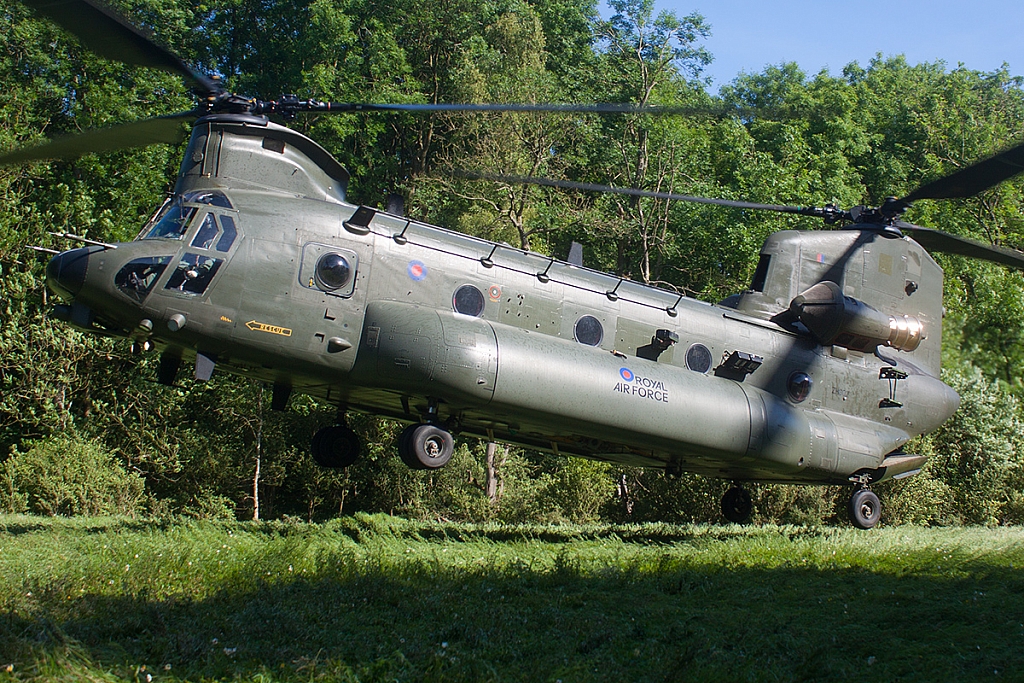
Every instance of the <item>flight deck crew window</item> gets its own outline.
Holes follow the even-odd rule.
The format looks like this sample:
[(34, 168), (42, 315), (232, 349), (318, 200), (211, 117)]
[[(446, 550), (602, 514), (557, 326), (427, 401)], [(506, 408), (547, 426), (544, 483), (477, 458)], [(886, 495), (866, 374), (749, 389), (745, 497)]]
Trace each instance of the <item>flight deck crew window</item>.
[(237, 235), (237, 231), (233, 217), (226, 215), (220, 215), (220, 221), (223, 232), (215, 247), (217, 251), (224, 252), (229, 251)]
[(454, 294), (453, 299), (453, 307), (456, 312), (469, 316), (476, 317), (480, 316), (483, 312), (485, 305), (484, 295), (479, 289), (472, 285), (467, 284), (458, 288)]
[(171, 260), (171, 256), (145, 257), (133, 260), (121, 268), (115, 277), (115, 285), (122, 293), (139, 302), (143, 301)]
[(186, 253), (179, 262), (175, 271), (170, 277), (165, 287), (168, 290), (176, 290), (189, 295), (199, 295), (204, 293), (224, 260), (193, 253)]
[(219, 232), (217, 224), (213, 214), (207, 214), (204, 219), (196, 235), (191, 244), (192, 248), (205, 249), (210, 249)]
[(603, 339), (603, 327), (599, 320), (592, 316), (586, 315), (578, 319), (574, 327), (574, 337), (576, 341), (582, 344), (590, 346), (596, 346), (600, 345)]

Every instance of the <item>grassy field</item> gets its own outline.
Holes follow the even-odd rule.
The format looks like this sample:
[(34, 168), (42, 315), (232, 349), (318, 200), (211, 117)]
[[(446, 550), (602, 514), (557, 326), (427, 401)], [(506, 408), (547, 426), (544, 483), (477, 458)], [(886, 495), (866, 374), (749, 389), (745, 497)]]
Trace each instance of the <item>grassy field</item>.
[(584, 681), (975, 680), (983, 678), (1024, 679), (1024, 528), (954, 529), (881, 528), (869, 532), (828, 528), (705, 526), (504, 527), (412, 522), (385, 516), (356, 516), (321, 525), (276, 523), (144, 522), (116, 519), (59, 519), (0, 516), (0, 681), (420, 681)]

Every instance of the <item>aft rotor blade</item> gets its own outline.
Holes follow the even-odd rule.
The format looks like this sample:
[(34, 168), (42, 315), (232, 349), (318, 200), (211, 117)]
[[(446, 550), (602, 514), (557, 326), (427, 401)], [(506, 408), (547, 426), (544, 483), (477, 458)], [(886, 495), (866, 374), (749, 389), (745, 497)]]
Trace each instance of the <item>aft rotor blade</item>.
[(526, 184), (552, 187), (561, 189), (587, 191), (651, 198), (691, 202), (744, 209), (761, 210), (828, 218), (839, 211), (831, 207), (803, 207), (765, 204), (704, 197), (595, 184), (535, 177), (487, 174), (461, 170), (455, 174), (471, 180), (483, 180), (516, 184)]
[(86, 132), (54, 140), (35, 147), (17, 150), (0, 156), (0, 166), (47, 159), (64, 159), (75, 158), (89, 153), (113, 151), (146, 146), (159, 143), (177, 144), (183, 140), (186, 134), (182, 124), (196, 117), (195, 112), (185, 112)]
[(960, 255), (996, 263), (1024, 271), (1024, 253), (1015, 249), (988, 244), (972, 239), (933, 229), (902, 222), (896, 222), (894, 226), (906, 233), (910, 233), (914, 240), (930, 251)]
[(130, 65), (152, 67), (178, 74), (189, 80), (194, 88), (204, 94), (219, 92), (221, 87), (217, 82), (187, 66), (178, 56), (158, 44), (118, 13), (94, 0), (21, 0), (24, 4), (53, 21), (78, 38), (85, 47), (100, 56)]
[(920, 199), (939, 199), (972, 197), (985, 190), (1009, 179), (1024, 171), (1024, 142), (1001, 153), (920, 187), (895, 203), (899, 211), (905, 210), (911, 203)]

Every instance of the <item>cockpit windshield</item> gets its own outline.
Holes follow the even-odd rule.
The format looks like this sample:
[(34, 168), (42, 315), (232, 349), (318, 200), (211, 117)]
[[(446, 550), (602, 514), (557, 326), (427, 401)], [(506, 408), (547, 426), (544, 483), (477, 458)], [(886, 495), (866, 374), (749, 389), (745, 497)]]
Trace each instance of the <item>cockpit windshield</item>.
[(196, 207), (185, 204), (198, 204), (230, 209), (234, 207), (224, 194), (216, 190), (190, 191), (183, 195), (176, 195), (166, 200), (157, 212), (147, 223), (139, 234), (138, 239), (152, 239), (157, 238), (182, 239), (196, 211)]
[(183, 205), (180, 197), (173, 200), (168, 200), (148, 224), (141, 235), (141, 239), (165, 238), (180, 239), (184, 236), (190, 221), (195, 211), (195, 207), (187, 207)]

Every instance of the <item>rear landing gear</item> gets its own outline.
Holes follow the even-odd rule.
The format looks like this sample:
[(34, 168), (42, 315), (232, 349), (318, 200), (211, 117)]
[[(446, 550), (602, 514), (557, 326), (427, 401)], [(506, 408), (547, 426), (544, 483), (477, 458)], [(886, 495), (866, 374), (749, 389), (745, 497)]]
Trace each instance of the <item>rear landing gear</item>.
[(337, 425), (322, 428), (316, 432), (312, 440), (311, 447), (313, 458), (318, 465), (327, 468), (344, 468), (353, 464), (358, 457), (361, 446), (361, 441), (359, 437), (352, 429), (345, 425)]
[(745, 489), (738, 485), (735, 485), (724, 494), (721, 503), (722, 513), (728, 521), (741, 524), (748, 520), (752, 511), (752, 500), (749, 492)]
[(454, 450), (454, 441), (452, 435), (447, 431), (433, 424), (415, 424), (406, 428), (399, 437), (398, 444), (399, 455), (404, 463), (412, 469), (423, 470), (436, 469), (445, 465), (450, 459)]
[(854, 526), (863, 529), (873, 528), (880, 520), (881, 508), (878, 496), (866, 487), (859, 487), (854, 490), (849, 502), (849, 517)]

